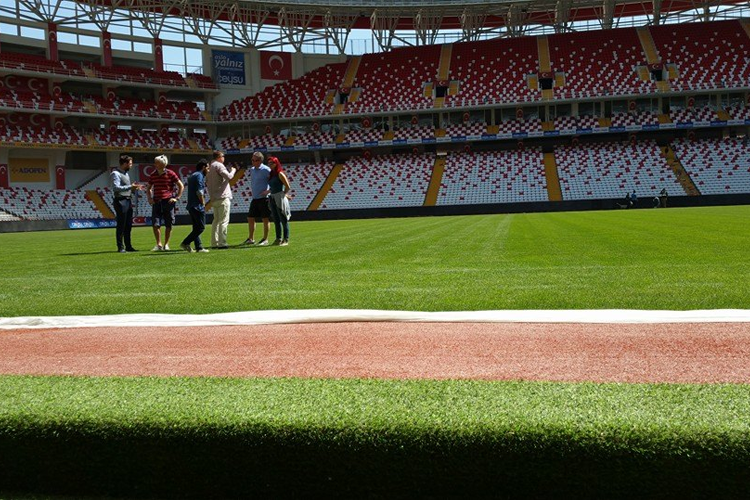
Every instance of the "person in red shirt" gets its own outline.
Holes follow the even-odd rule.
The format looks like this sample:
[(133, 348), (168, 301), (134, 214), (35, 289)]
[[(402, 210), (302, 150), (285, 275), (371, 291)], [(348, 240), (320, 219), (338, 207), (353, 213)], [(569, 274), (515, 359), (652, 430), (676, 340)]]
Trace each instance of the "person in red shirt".
[[(169, 242), (173, 225), (175, 221), (175, 207), (183, 192), (184, 186), (177, 174), (167, 168), (168, 160), (165, 154), (155, 157), (154, 164), (156, 172), (150, 176), (149, 182), (146, 191), (149, 204), (152, 205), (152, 224), (156, 245), (151, 251), (169, 251)], [(162, 220), (165, 227), (165, 238), (162, 246), (161, 230)]]

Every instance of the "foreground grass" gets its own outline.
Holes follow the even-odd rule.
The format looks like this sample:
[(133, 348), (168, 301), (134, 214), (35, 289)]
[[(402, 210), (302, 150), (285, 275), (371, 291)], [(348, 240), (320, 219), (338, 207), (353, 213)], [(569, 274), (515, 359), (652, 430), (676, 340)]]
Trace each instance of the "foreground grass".
[[(0, 234), (0, 316), (130, 313), (134, 312), (203, 313), (269, 309), (349, 308), (436, 311), (445, 310), (634, 308), (679, 310), (729, 308), (750, 308), (750, 206), (679, 209), (526, 214), (292, 223), (292, 242), (288, 248), (239, 248), (199, 255), (180, 252), (150, 253), (154, 240), (149, 228), (136, 228), (134, 240), (141, 253), (121, 255), (113, 252), (114, 230), (103, 230)], [(245, 225), (230, 226), (230, 242), (242, 242), (248, 232)], [(176, 248), (189, 229), (178, 226), (171, 247)]]
[(193, 498), (245, 497), (254, 495), (433, 496), (611, 497), (639, 495), (679, 498), (687, 496), (742, 497), (750, 493), (750, 385), (712, 385), (577, 384), (517, 382), (256, 379), (11, 377), (0, 377), (0, 490), (63, 494)]

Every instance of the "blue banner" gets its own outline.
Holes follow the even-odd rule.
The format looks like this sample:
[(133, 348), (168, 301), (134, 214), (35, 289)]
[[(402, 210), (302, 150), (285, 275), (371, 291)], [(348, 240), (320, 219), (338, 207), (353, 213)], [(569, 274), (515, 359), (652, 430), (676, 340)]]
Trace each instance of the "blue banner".
[(546, 137), (553, 136), (558, 136), (560, 135), (560, 131), (558, 130), (554, 130), (552, 131), (544, 131), (543, 135)]
[(107, 228), (116, 227), (116, 219), (72, 219), (67, 221), (69, 229), (82, 229), (103, 228)]
[(244, 53), (238, 52), (218, 50), (212, 51), (213, 61), (213, 76), (215, 81), (220, 84), (239, 85), (246, 85), (245, 62)]

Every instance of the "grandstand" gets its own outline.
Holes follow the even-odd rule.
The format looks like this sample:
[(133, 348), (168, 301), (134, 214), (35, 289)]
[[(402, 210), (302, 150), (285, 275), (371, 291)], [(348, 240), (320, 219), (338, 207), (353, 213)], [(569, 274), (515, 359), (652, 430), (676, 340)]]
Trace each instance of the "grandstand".
[[(277, 155), (288, 165), (296, 194), (292, 209), (313, 215), (333, 210), (430, 207), (450, 214), (450, 207), (481, 205), (504, 207), (527, 204), (587, 208), (634, 190), (640, 197), (651, 197), (665, 187), (686, 205), (696, 196), (724, 196), (727, 203), (741, 202), (747, 194), (745, 145), (750, 123), (750, 30), (745, 7), (724, 6), (721, 19), (692, 18), (672, 5), (641, 23), (620, 23), (614, 12), (602, 30), (583, 29), (585, 14), (568, 12), (554, 22), (515, 18), (481, 25), (445, 6), (436, 9), (433, 28), (411, 23), (414, 43), (382, 35), (389, 22), (404, 22), (403, 13), (386, 9), (373, 18), (379, 48), (351, 55), (332, 31), (323, 34), (338, 51), (322, 54), (285, 52), (285, 43), (301, 49), (316, 28), (297, 25), (301, 32), (274, 39), (272, 24), (257, 27), (280, 52), (238, 48), (230, 39), (220, 57), (234, 61), (226, 68), (207, 64), (215, 55), (211, 51), (154, 37), (147, 48), (137, 34), (90, 33), (100, 41), (84, 51), (70, 39), (82, 27), (66, 17), (53, 24), (30, 4), (18, 5), (39, 20), (40, 35), (32, 39), (22, 28), (0, 33), (0, 207), (9, 217), (34, 220), (109, 217), (108, 210), (86, 199), (92, 188), (108, 203), (107, 174), (119, 152), (127, 151), (146, 164), (155, 153), (168, 153), (175, 165), (190, 165), (216, 147), (227, 151), (229, 160), (243, 164), (254, 150)], [(203, 61), (195, 66), (171, 67), (164, 44)], [(464, 35), (452, 40), (435, 36), (448, 23), (461, 23)], [(246, 180), (238, 179), (234, 211), (247, 210)], [(200, 38), (195, 25), (173, 17), (174, 12), (162, 19)], [(120, 20), (133, 20), (132, 14), (116, 9), (108, 14)], [(238, 27), (238, 19), (218, 18), (216, 25)], [(97, 16), (84, 1), (75, 9)]]

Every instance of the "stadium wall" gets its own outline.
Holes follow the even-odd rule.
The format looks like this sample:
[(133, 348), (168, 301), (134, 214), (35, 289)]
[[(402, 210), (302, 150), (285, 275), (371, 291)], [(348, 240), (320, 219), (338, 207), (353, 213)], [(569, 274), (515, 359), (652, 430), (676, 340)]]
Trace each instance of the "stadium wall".
[[(618, 209), (618, 205), (623, 203), (623, 199), (600, 199), (594, 200), (500, 204), (407, 207), (337, 210), (299, 211), (293, 212), (292, 221), (309, 221), (434, 216), (486, 215), (491, 214), (603, 210)], [(668, 208), (740, 205), (750, 205), (750, 194), (729, 195), (671, 196), (668, 201)], [(54, 221), (10, 221), (0, 223), (0, 233), (59, 230), (69, 229), (68, 222), (64, 220)], [(245, 223), (247, 214), (243, 212), (231, 213), (230, 222), (235, 223)], [(638, 204), (637, 209), (649, 209), (654, 207), (653, 200), (641, 198)], [(178, 215), (176, 221), (178, 226), (190, 226), (191, 222), (187, 215)], [(211, 223), (212, 215), (208, 213), (207, 224)]]

